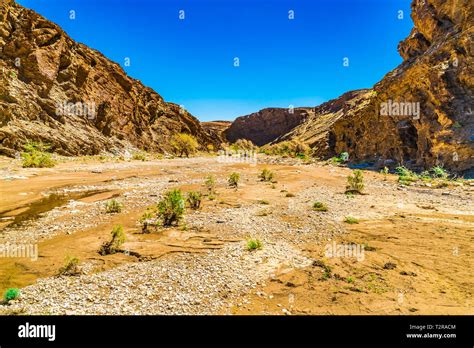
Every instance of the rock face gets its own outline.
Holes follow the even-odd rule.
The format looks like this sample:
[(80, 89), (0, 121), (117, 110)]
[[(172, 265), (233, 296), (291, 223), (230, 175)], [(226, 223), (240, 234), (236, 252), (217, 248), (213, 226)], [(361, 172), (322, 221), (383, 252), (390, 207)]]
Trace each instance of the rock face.
[(271, 142), (300, 124), (307, 118), (312, 111), (312, 108), (296, 108), (292, 110), (284, 108), (268, 108), (249, 115), (238, 117), (224, 133), (226, 138), (232, 143), (239, 139), (246, 139), (250, 140), (255, 144), (260, 146)]
[(220, 121), (216, 121), (202, 122), (201, 124), (203, 128), (221, 143), (223, 143), (227, 142), (227, 139), (225, 138), (224, 131), (228, 129), (231, 126), (232, 122), (230, 121), (224, 121), (218, 120)]
[[(412, 5), (412, 16), (415, 26), (407, 39), (400, 43), (399, 52), (405, 61), (386, 76), (370, 90), (362, 90), (347, 93), (316, 108), (315, 112), (294, 128), (286, 131), (280, 124), (282, 117), (281, 112), (275, 112), (271, 109), (263, 116), (258, 113), (236, 121), (227, 132), (230, 141), (240, 137), (258, 140), (258, 144), (295, 138), (307, 142), (320, 157), (329, 157), (347, 150), (353, 161), (375, 161), (383, 164), (387, 160), (420, 169), (440, 165), (455, 171), (464, 171), (474, 167), (474, 47), (473, 43), (474, 29), (474, 3), (470, 0), (413, 0)], [(266, 131), (272, 135), (265, 137)]]
[(24, 8), (9, 0), (2, 0), (0, 7), (0, 153), (12, 155), (28, 140), (42, 141), (51, 145), (53, 151), (65, 155), (97, 154), (102, 151), (112, 151), (131, 145), (142, 149), (162, 152), (170, 150), (170, 139), (174, 133), (183, 132), (193, 134), (204, 148), (209, 143), (218, 146), (218, 141), (208, 132), (202, 128), (198, 120), (175, 104), (165, 102), (162, 97), (139, 81), (128, 77), (119, 65), (109, 60), (100, 53), (72, 40), (61, 28), (32, 11)]

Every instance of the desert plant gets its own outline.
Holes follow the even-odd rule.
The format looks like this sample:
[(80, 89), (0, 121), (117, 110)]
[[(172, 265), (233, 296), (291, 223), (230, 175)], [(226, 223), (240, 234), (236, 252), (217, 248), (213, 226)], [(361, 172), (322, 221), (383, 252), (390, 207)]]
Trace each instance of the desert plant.
[(268, 205), (271, 203), (267, 200), (258, 200), (258, 203), (264, 205)]
[(162, 221), (163, 226), (170, 226), (174, 224), (177, 225), (182, 218), (184, 214), (185, 210), (185, 200), (180, 189), (174, 189), (174, 190), (167, 192), (163, 198), (158, 204), (158, 216)]
[(320, 202), (315, 202), (313, 205), (313, 210), (317, 211), (321, 211), (324, 212), (328, 210), (327, 206), (324, 203)]
[(66, 256), (64, 264), (64, 266), (60, 268), (59, 273), (61, 275), (76, 275), (80, 273), (79, 266), (78, 268), (79, 263), (79, 259), (75, 257), (67, 256)]
[(247, 246), (246, 244), (247, 250), (251, 251), (259, 249), (261, 249), (263, 246), (262, 242), (258, 239), (251, 239), (247, 240)]
[(216, 178), (212, 175), (208, 175), (210, 176), (207, 176), (204, 183), (207, 189), (209, 197), (215, 193)]
[(445, 169), (439, 166), (438, 166), (431, 168), (432, 176), (434, 178), (448, 179), (449, 174)]
[(266, 168), (262, 170), (262, 171), (259, 175), (260, 180), (265, 182), (269, 182), (273, 181), (274, 177), (274, 173)]
[(389, 171), (388, 167), (385, 166), (380, 172), (380, 173), (384, 175), (384, 179), (385, 181), (387, 176), (389, 172)]
[(187, 201), (190, 207), (195, 210), (200, 208), (202, 198), (202, 194), (199, 192), (193, 191), (189, 191), (187, 197)]
[(256, 149), (256, 147), (253, 143), (253, 142), (247, 139), (238, 139), (235, 143), (231, 145), (231, 148), (236, 151), (241, 150), (247, 151), (251, 151)]
[(114, 254), (120, 251), (120, 247), (122, 246), (125, 241), (126, 238), (122, 225), (115, 225), (112, 230), (111, 235), (112, 237), (110, 241), (103, 243), (99, 251), (99, 254), (104, 256), (105, 255)]
[(344, 222), (350, 224), (358, 224), (359, 222), (359, 220), (353, 217), (349, 216), (347, 216), (346, 218), (345, 216)]
[(234, 172), (229, 176), (228, 183), (230, 187), (233, 187), (237, 189), (240, 178), (240, 174), (235, 172)]
[(347, 177), (348, 185), (347, 183), (346, 189), (346, 193), (354, 193), (361, 194), (364, 188), (363, 178), (363, 174), (361, 170), (356, 170), (353, 172), (353, 176), (351, 175)]
[(400, 166), (396, 168), (396, 172), (399, 176), (399, 177), (398, 181), (402, 184), (408, 184), (411, 182), (417, 181), (420, 178), (417, 174), (403, 166)]
[(215, 148), (213, 144), (208, 144), (206, 147), (208, 152), (212, 152), (211, 153), (215, 151)]
[(123, 205), (116, 200), (114, 199), (111, 200), (106, 202), (105, 205), (106, 213), (119, 213), (122, 211)]
[(8, 288), (4, 294), (4, 302), (7, 303), (18, 298), (20, 295), (20, 290), (17, 288)]
[(196, 139), (191, 135), (183, 133), (179, 133), (174, 135), (171, 141), (171, 144), (174, 150), (175, 154), (181, 157), (185, 156), (188, 157), (196, 152), (199, 145)]
[(21, 153), (22, 165), (25, 168), (47, 168), (54, 167), (56, 163), (52, 158), (50, 153), (46, 152), (51, 148), (49, 146), (44, 144), (40, 142), (28, 142), (24, 147), (25, 151)]
[(132, 159), (135, 160), (146, 161), (147, 158), (145, 153), (141, 152), (134, 152), (132, 155)]

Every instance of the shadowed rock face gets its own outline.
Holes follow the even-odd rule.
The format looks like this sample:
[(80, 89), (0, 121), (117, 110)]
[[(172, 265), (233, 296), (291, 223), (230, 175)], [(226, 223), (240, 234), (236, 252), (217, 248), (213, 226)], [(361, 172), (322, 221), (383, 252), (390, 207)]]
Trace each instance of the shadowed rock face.
[(261, 146), (273, 141), (303, 122), (306, 118), (312, 112), (312, 108), (295, 108), (291, 113), (289, 109), (281, 108), (267, 108), (255, 113), (245, 116), (238, 117), (224, 133), (226, 137), (230, 142), (234, 142), (239, 139), (246, 139), (250, 140), (256, 145)]
[[(165, 102), (162, 97), (139, 81), (128, 77), (119, 65), (109, 60), (100, 53), (72, 40), (61, 28), (32, 11), (24, 8), (11, 1), (2, 0), (0, 8), (0, 153), (12, 155), (28, 140), (42, 141), (51, 144), (53, 151), (65, 155), (97, 154), (102, 151), (115, 151), (131, 144), (142, 149), (162, 152), (170, 150), (169, 142), (172, 135), (181, 132), (193, 134), (203, 147), (211, 143), (218, 147), (218, 140), (202, 128), (198, 120), (175, 104)], [(67, 108), (60, 109), (66, 103)]]
[[(316, 108), (314, 113), (292, 129), (288, 130), (280, 125), (282, 119), (281, 111), (273, 109), (237, 119), (227, 132), (230, 141), (239, 137), (256, 140), (259, 145), (269, 142), (297, 139), (307, 142), (318, 156), (326, 158), (345, 151), (349, 152), (353, 161), (377, 161), (382, 164), (386, 159), (412, 167), (425, 168), (440, 165), (455, 171), (464, 171), (474, 166), (474, 82), (473, 38), (474, 34), (473, 4), (472, 0), (413, 0), (412, 5), (412, 17), (415, 25), (409, 37), (399, 44), (399, 52), (405, 61), (386, 76), (370, 90), (362, 90), (349, 92)], [(291, 123), (282, 123), (291, 128)], [(272, 134), (266, 137), (267, 132)]]

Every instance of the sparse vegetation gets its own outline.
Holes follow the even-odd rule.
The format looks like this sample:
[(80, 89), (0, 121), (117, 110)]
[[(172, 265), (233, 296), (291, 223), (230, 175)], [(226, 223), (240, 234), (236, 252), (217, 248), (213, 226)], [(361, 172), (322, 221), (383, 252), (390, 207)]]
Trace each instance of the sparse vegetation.
[(132, 155), (132, 159), (135, 160), (146, 161), (147, 159), (147, 157), (145, 153), (143, 152), (134, 152)]
[(175, 154), (181, 157), (185, 156), (188, 157), (196, 152), (199, 145), (196, 139), (192, 135), (184, 133), (180, 133), (174, 135), (171, 141), (171, 144), (174, 150)]
[(208, 192), (209, 198), (215, 194), (216, 179), (215, 178), (213, 175), (208, 175), (210, 176), (207, 176), (204, 183), (206, 187)]
[(5, 303), (9, 303), (10, 301), (15, 300), (20, 297), (20, 290), (17, 288), (8, 288), (4, 294), (4, 298), (3, 298)]
[(184, 214), (185, 210), (185, 201), (182, 194), (181, 190), (175, 188), (174, 190), (167, 192), (163, 198), (158, 204), (158, 216), (162, 221), (163, 226), (167, 227), (168, 226), (177, 225), (182, 218)]
[(348, 217), (345, 217), (344, 222), (350, 224), (358, 224), (359, 222), (360, 221), (356, 218), (350, 216), (346, 216)]
[(354, 193), (358, 194), (362, 194), (364, 187), (363, 178), (364, 180), (362, 171), (358, 170), (354, 170), (353, 175), (348, 176), (347, 179), (348, 183), (346, 187), (346, 193), (350, 193), (354, 194)]
[(264, 205), (268, 205), (271, 203), (267, 200), (258, 200), (258, 203)]
[(274, 173), (266, 168), (262, 170), (262, 171), (259, 175), (260, 180), (266, 182), (272, 182), (274, 178)]
[(60, 268), (59, 273), (59, 275), (64, 275), (71, 276), (80, 274), (79, 263), (79, 259), (68, 255), (65, 259), (64, 264), (64, 266)]
[(230, 187), (237, 188), (240, 180), (240, 174), (235, 172), (234, 172), (229, 176), (228, 183)]
[(229, 147), (235, 151), (241, 150), (248, 151), (252, 151), (256, 149), (257, 148), (250, 140), (246, 139), (239, 139)]
[(262, 242), (258, 239), (248, 239), (247, 242), (247, 250), (251, 251), (259, 249), (261, 249), (263, 246)]
[(387, 178), (387, 176), (389, 172), (388, 166), (387, 168), (386, 166), (379, 172), (384, 175), (384, 180), (388, 179)]
[(54, 167), (56, 163), (52, 158), (50, 153), (48, 151), (51, 147), (40, 142), (30, 142), (23, 146), (25, 151), (21, 153), (22, 165), (25, 168), (47, 168)]
[(433, 178), (437, 178), (446, 179), (449, 177), (449, 173), (443, 168), (439, 166), (438, 166), (431, 168), (432, 176)]
[(399, 176), (399, 180), (398, 178), (399, 183), (403, 184), (408, 185), (412, 182), (417, 181), (419, 178), (417, 174), (403, 166), (400, 166), (396, 168), (396, 172)]
[(293, 157), (306, 158), (306, 157), (310, 151), (310, 147), (304, 143), (297, 140), (293, 140), (291, 141), (284, 141), (276, 144), (264, 146), (260, 151), (268, 155), (276, 155), (284, 157)]
[(313, 210), (318, 211), (324, 212), (328, 211), (328, 209), (326, 205), (324, 203), (320, 202), (315, 202), (313, 205)]
[(123, 205), (116, 200), (114, 199), (111, 200), (106, 202), (105, 205), (106, 213), (110, 213), (108, 214), (115, 213), (119, 213), (122, 211)]
[(120, 249), (123, 244), (124, 243), (126, 238), (122, 225), (115, 225), (111, 233), (112, 237), (110, 241), (103, 243), (99, 251), (99, 254), (105, 256), (105, 255), (114, 254), (121, 251), (120, 250)]
[(202, 194), (199, 192), (194, 191), (190, 191), (187, 195), (187, 201), (189, 205), (191, 208), (196, 210), (200, 208), (201, 203), (202, 199)]
[(338, 156), (332, 157), (329, 161), (329, 163), (334, 164), (339, 164), (347, 162), (349, 160), (349, 156), (348, 152), (343, 152)]

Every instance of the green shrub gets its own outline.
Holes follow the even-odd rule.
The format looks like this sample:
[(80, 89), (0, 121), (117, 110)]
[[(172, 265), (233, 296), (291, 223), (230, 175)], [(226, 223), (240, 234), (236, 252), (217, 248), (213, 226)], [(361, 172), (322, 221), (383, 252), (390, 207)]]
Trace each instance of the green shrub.
[(260, 174), (259, 173), (259, 178), (262, 180), (260, 181), (269, 182), (273, 181), (274, 177), (274, 173), (271, 171), (265, 168), (265, 170), (264, 168)]
[(358, 224), (359, 222), (359, 220), (353, 217), (349, 216), (347, 216), (346, 218), (345, 216), (344, 222), (350, 224)]
[(396, 172), (399, 176), (399, 177), (398, 181), (402, 184), (409, 184), (409, 183), (417, 181), (420, 177), (415, 173), (403, 166), (400, 166), (396, 168)]
[(122, 225), (115, 225), (111, 233), (112, 237), (110, 241), (103, 243), (99, 251), (100, 255), (105, 255), (114, 254), (122, 250), (120, 250), (120, 249), (123, 244), (124, 243), (126, 238)]
[(134, 152), (132, 155), (132, 159), (135, 160), (146, 161), (147, 159), (146, 154), (142, 152)]
[(196, 138), (189, 134), (181, 133), (176, 134), (172, 137), (171, 144), (176, 155), (182, 157), (184, 156), (189, 157), (189, 155), (194, 154), (197, 150), (199, 144), (196, 139)]
[(443, 168), (439, 166), (438, 166), (431, 168), (432, 176), (433, 178), (437, 178), (446, 179), (449, 177), (449, 173)]
[(163, 226), (172, 226), (173, 224), (177, 225), (182, 218), (184, 214), (185, 210), (185, 200), (180, 189), (174, 189), (174, 190), (167, 192), (162, 200), (158, 204), (158, 216), (162, 221)]
[(20, 297), (20, 290), (17, 288), (8, 288), (4, 294), (4, 302), (7, 303)]
[(67, 256), (66, 256), (65, 260), (64, 265), (61, 269), (60, 267), (59, 274), (62, 275), (76, 275), (80, 273), (79, 266), (78, 268), (79, 263), (79, 259), (75, 257)]
[(21, 153), (22, 165), (25, 168), (47, 168), (54, 167), (56, 163), (52, 158), (50, 153), (46, 152), (50, 147), (42, 143), (30, 142), (23, 146), (25, 151)]
[(237, 188), (240, 180), (240, 174), (235, 172), (229, 176), (228, 183), (230, 187), (232, 187)]
[(202, 194), (199, 192), (194, 191), (190, 191), (187, 196), (187, 201), (190, 207), (195, 210), (200, 208), (202, 198)]
[(261, 241), (257, 239), (249, 239), (247, 242), (247, 250), (251, 251), (255, 250), (260, 249), (264, 246), (263, 245)]
[(313, 210), (317, 211), (321, 211), (323, 212), (328, 211), (328, 209), (326, 205), (324, 203), (320, 202), (315, 202), (313, 205)]
[(116, 200), (114, 199), (111, 200), (106, 202), (105, 205), (106, 213), (119, 213), (122, 211), (123, 205)]
[(333, 164), (338, 164), (346, 162), (349, 160), (349, 156), (348, 152), (343, 152), (338, 156), (333, 157), (328, 161)]
[(212, 175), (210, 175), (206, 177), (205, 184), (206, 187), (208, 192), (208, 195), (211, 196), (215, 193), (216, 180), (214, 176)]
[(356, 170), (353, 172), (353, 176), (351, 175), (347, 177), (348, 185), (347, 183), (346, 189), (346, 193), (356, 193), (361, 194), (364, 188), (363, 178), (363, 174), (361, 170)]

